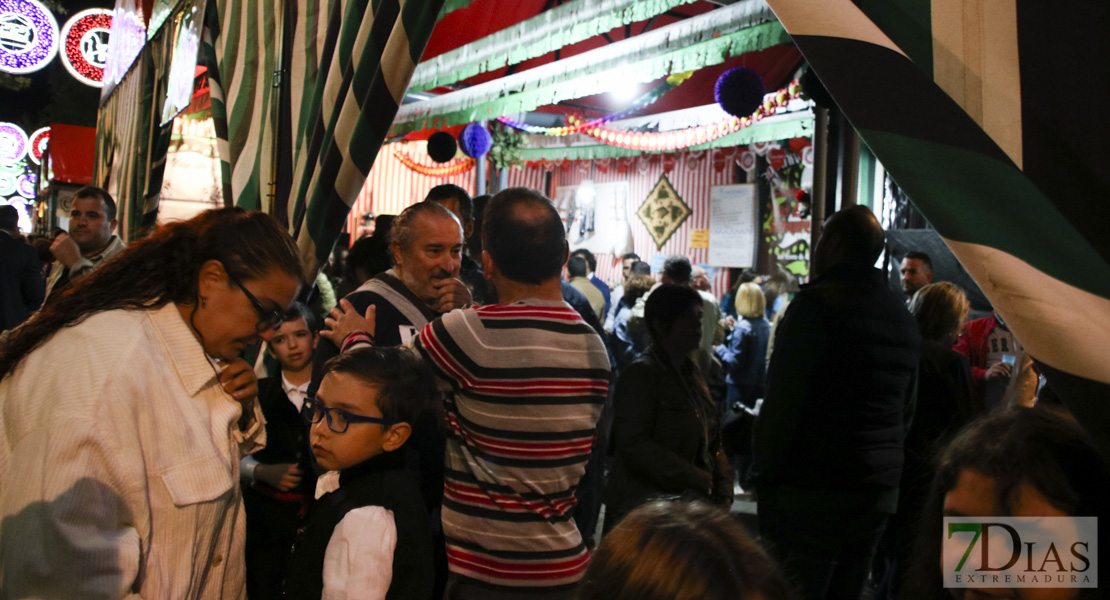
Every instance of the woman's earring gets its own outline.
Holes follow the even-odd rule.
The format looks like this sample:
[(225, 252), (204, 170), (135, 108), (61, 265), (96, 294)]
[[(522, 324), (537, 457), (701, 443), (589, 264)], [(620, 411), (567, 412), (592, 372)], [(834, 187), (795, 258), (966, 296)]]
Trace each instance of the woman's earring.
[(207, 298), (202, 296), (201, 298), (200, 296), (200, 304), (202, 308), (206, 308), (207, 304)]

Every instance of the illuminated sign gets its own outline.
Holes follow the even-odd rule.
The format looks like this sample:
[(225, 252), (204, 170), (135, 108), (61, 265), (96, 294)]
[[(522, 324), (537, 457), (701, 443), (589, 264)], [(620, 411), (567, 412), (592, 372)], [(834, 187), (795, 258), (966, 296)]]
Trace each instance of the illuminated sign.
[(28, 139), (25, 132), (19, 127), (13, 124), (0, 122), (0, 163), (13, 163), (22, 161), (27, 154), (28, 146)]
[(104, 69), (108, 61), (112, 18), (112, 11), (105, 9), (90, 9), (75, 14), (62, 28), (61, 37), (63, 41), (62, 60), (67, 70), (81, 82), (94, 87), (102, 87), (103, 81)]
[(44, 127), (37, 130), (30, 135), (29, 149), (28, 154), (32, 161), (36, 164), (41, 164), (42, 159), (47, 147), (50, 137), (50, 127)]
[(57, 23), (50, 11), (36, 0), (0, 0), (0, 71), (16, 74), (31, 73), (44, 67), (53, 59), (58, 47), (59, 33)]

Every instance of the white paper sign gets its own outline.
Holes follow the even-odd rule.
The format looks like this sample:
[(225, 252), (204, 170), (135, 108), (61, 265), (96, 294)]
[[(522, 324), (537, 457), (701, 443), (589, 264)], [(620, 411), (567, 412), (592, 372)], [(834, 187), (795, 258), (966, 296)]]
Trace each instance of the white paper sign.
[(755, 183), (738, 185), (712, 186), (710, 194), (710, 215), (708, 265), (720, 267), (753, 267), (757, 226)]

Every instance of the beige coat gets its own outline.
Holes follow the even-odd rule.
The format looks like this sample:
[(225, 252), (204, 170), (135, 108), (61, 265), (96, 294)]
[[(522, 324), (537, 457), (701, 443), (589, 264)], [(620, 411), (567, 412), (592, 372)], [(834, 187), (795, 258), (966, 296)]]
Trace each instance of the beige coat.
[(0, 385), (0, 596), (15, 598), (66, 598), (233, 599), (245, 597), (243, 509), (238, 484), (240, 453), (257, 449), (265, 434), (256, 402), (255, 417), (247, 433), (237, 430), (241, 406), (222, 390), (215, 369), (172, 303), (156, 311), (107, 311), (61, 331), (28, 356)]

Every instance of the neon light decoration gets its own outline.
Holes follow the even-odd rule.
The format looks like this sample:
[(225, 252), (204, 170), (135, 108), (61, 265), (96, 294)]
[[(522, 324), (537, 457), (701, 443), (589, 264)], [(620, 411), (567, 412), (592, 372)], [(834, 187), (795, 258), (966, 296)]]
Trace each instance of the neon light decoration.
[(25, 132), (19, 127), (11, 123), (0, 122), (0, 163), (14, 163), (22, 161), (27, 153), (29, 143)]
[(112, 20), (112, 10), (95, 8), (76, 13), (63, 27), (60, 35), (64, 45), (62, 51), (62, 61), (67, 70), (81, 82), (94, 87), (103, 87), (104, 68), (108, 62), (109, 48)]
[(0, 196), (6, 196), (16, 192), (16, 178), (14, 175), (0, 171)]
[(36, 190), (37, 176), (31, 173), (26, 173), (18, 177), (16, 183), (17, 193), (25, 198), (34, 199)]
[(18, 227), (21, 231), (26, 233), (31, 231), (32, 227), (32, 223), (29, 210), (30, 206), (30, 202), (18, 197), (12, 197), (5, 201), (0, 198), (0, 202), (3, 202), (17, 209), (18, 213)]
[(43, 127), (32, 133), (29, 137), (30, 140), (28, 154), (30, 159), (36, 164), (41, 164), (42, 159), (48, 144), (50, 136), (50, 127)]
[(59, 33), (57, 23), (50, 11), (36, 0), (0, 0), (0, 71), (16, 74), (24, 74), (40, 70), (54, 58), (58, 48)]

